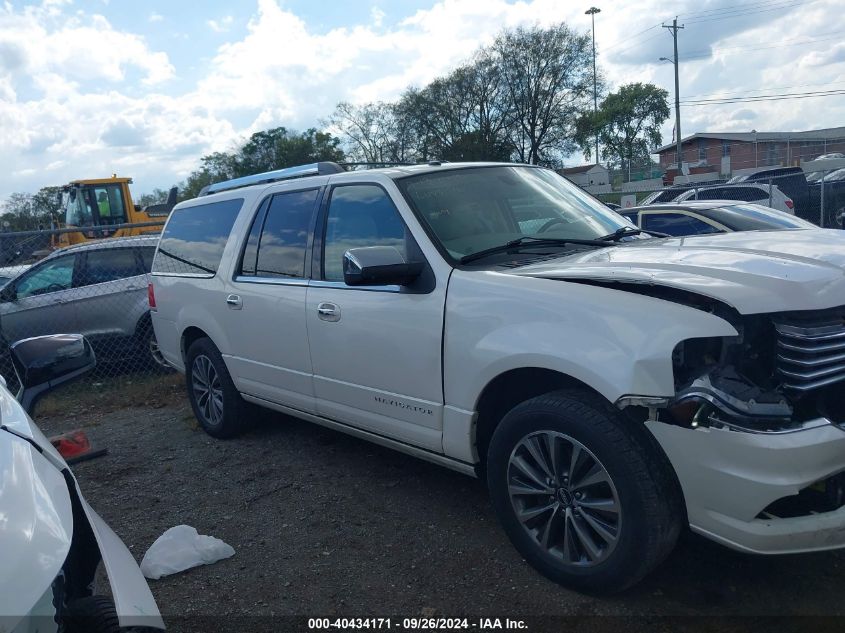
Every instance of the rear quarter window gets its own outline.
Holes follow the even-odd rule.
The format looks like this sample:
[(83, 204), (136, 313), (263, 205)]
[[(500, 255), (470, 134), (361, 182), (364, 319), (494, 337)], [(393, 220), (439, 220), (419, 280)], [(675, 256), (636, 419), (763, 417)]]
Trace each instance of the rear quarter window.
[(153, 262), (152, 271), (159, 274), (184, 274), (204, 276), (212, 276), (217, 272), (225, 246), (236, 218), (243, 204), (241, 198), (178, 209), (172, 213), (163, 233)]

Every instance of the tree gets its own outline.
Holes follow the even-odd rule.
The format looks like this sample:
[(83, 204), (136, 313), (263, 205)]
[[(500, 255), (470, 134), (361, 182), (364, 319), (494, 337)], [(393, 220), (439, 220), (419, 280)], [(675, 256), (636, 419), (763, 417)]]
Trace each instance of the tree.
[(557, 158), (570, 152), (576, 147), (573, 140), (576, 120), (585, 109), (592, 94), (593, 78), (590, 38), (585, 34), (577, 34), (562, 23), (547, 29), (522, 27), (500, 34), (489, 51), (501, 75), (512, 117), (509, 127), (511, 143), (516, 156), (520, 161), (535, 164), (555, 164)]
[(660, 126), (670, 115), (667, 91), (655, 85), (646, 83), (631, 83), (620, 87), (618, 91), (610, 94), (603, 100), (596, 114), (586, 112), (578, 121), (576, 138), (586, 157), (590, 158), (597, 130), (603, 158), (613, 164), (627, 169), (630, 174), (632, 164), (650, 164), (650, 154), (653, 148), (660, 146), (662, 141)]
[(404, 94), (397, 107), (401, 117), (415, 130), (418, 153), (423, 160), (434, 158), (451, 161), (486, 160), (508, 160), (511, 154), (506, 132), (509, 113), (499, 71), (489, 56), (481, 52), (472, 63), (458, 68), (445, 77), (437, 78), (422, 90), (410, 89)]
[(282, 126), (253, 134), (240, 148), (235, 149), (232, 153), (218, 152), (202, 157), (200, 168), (190, 174), (186, 180), (179, 186), (179, 200), (191, 199), (197, 196), (203, 187), (217, 182), (297, 165), (323, 161), (343, 161), (345, 155), (340, 146), (340, 139), (328, 133), (311, 128), (300, 134), (289, 131)]
[(392, 163), (411, 162), (414, 158), (414, 143), (409, 133), (409, 128), (397, 113), (397, 107), (393, 104), (379, 102), (356, 105), (346, 102), (339, 102), (327, 123), (340, 131), (347, 147), (346, 152), (353, 161), (369, 163)]

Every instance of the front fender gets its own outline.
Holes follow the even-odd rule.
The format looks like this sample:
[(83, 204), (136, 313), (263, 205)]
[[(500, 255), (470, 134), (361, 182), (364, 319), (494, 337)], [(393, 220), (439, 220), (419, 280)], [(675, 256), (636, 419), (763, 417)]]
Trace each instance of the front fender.
[(531, 367), (553, 370), (570, 376), (593, 388), (611, 402), (630, 394), (666, 397), (674, 395), (672, 353), (677, 343), (690, 338), (736, 336), (738, 331), (726, 321), (707, 312), (660, 299), (589, 285), (501, 274), (456, 271), (452, 277), (448, 296), (444, 347), (445, 399), (447, 405), (473, 412), (485, 386), (496, 377), (509, 370)]
[(147, 583), (134, 558), (122, 541), (90, 506), (82, 496), (77, 485), (77, 494), (98, 546), (108, 578), (116, 611), (121, 627), (145, 627), (163, 630), (165, 627), (156, 603)]

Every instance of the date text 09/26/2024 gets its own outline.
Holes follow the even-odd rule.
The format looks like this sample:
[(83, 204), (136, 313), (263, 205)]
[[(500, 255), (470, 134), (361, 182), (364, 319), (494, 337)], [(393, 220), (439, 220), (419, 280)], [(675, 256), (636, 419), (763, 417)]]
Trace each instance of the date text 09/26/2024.
[(527, 626), (524, 620), (504, 618), (441, 618), (427, 617), (405, 618), (386, 618), (373, 617), (369, 618), (308, 618), (308, 630), (360, 630), (364, 629), (389, 630), (477, 630), (481, 631), (502, 630), (526, 630)]

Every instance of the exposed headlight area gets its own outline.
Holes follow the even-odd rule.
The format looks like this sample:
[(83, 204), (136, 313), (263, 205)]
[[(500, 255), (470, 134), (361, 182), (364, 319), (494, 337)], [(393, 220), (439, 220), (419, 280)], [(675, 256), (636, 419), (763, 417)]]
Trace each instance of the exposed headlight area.
[(845, 307), (833, 310), (735, 317), (732, 323), (740, 334), (736, 337), (692, 339), (681, 342), (674, 350), (673, 360), (676, 394), (663, 413), (664, 421), (692, 428), (713, 426), (747, 432), (780, 433), (806, 428), (825, 418), (837, 424), (845, 424)]

